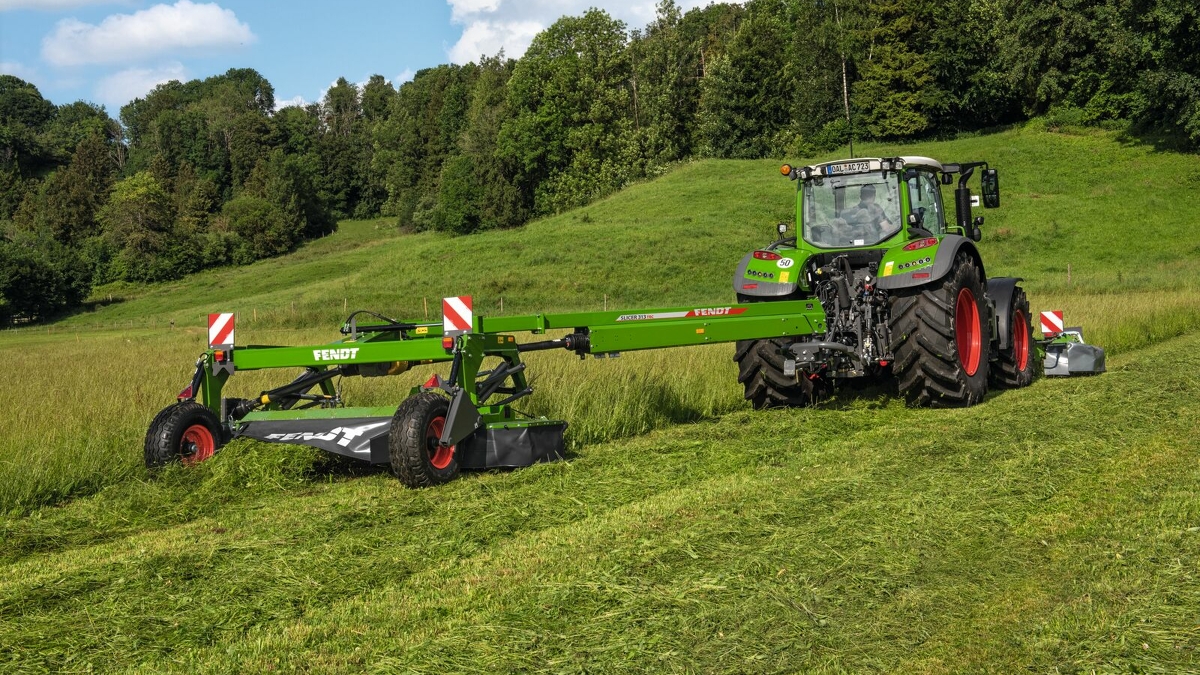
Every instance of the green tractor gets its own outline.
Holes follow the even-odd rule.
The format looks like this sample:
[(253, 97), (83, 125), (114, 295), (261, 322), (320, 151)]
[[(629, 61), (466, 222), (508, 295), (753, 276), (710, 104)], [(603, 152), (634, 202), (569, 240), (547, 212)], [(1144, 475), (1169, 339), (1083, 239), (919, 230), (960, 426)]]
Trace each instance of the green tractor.
[[(779, 240), (742, 258), (733, 279), (739, 303), (817, 299), (826, 313), (825, 333), (806, 336), (738, 341), (735, 355), (745, 396), (756, 407), (811, 404), (838, 388), (849, 388), (891, 379), (911, 405), (968, 406), (981, 402), (990, 387), (1027, 387), (1034, 378), (1036, 357), (1029, 303), (1016, 278), (988, 278), (978, 248), (983, 217), (972, 217), (971, 209), (980, 199), (972, 194), (967, 182), (980, 168), (982, 205), (991, 209), (1000, 206), (999, 173), (984, 162), (945, 164), (924, 156), (842, 160), (798, 168), (784, 165), (781, 173), (798, 183), (796, 202), (796, 236), (787, 237), (787, 223), (779, 224)], [(948, 219), (940, 186), (954, 184), (955, 217)]]

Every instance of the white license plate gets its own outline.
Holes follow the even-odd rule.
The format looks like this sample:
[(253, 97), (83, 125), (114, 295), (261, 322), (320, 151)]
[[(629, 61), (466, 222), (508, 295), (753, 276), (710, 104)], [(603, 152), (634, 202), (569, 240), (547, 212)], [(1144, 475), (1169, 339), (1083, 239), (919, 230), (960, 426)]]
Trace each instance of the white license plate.
[(825, 166), (825, 173), (828, 175), (843, 174), (862, 173), (870, 171), (870, 164), (866, 161), (860, 162), (850, 162)]

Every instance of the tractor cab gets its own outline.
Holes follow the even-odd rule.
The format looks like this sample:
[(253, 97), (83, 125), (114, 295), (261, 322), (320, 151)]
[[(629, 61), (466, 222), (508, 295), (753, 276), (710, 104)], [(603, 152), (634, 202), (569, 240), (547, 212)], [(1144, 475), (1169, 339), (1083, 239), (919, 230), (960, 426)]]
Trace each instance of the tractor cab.
[(894, 158), (872, 158), (831, 162), (798, 169), (785, 165), (782, 172), (800, 180), (797, 201), (797, 220), (802, 240), (819, 249), (841, 249), (879, 246), (895, 238), (902, 240), (941, 235), (946, 232), (946, 219), (939, 186), (939, 177), (945, 171), (941, 163), (927, 157), (898, 157)]
[[(922, 155), (839, 160), (802, 167), (783, 165), (780, 173), (797, 182), (795, 238), (787, 237), (788, 224), (778, 225), (779, 239), (764, 248), (745, 255), (734, 273), (734, 289), (739, 298), (809, 297), (814, 291), (816, 270), (842, 258), (854, 268), (868, 270), (888, 278), (882, 286), (927, 282), (935, 271), (931, 269), (943, 242), (950, 241), (949, 256), (964, 244), (980, 241), (983, 217), (972, 217), (972, 207), (981, 203), (985, 208), (999, 207), (999, 180), (996, 170), (988, 167), (986, 162), (944, 163)], [(982, 198), (972, 195), (966, 182), (982, 167)], [(940, 187), (952, 185), (957, 177), (957, 186), (945, 201)], [(949, 202), (954, 204), (953, 215), (948, 210)]]

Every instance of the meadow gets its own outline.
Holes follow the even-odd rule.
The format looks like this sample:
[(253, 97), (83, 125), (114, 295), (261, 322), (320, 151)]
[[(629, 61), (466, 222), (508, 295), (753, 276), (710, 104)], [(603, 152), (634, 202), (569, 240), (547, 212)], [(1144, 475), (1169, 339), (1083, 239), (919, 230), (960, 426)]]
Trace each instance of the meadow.
[[(861, 151), (870, 154), (922, 154), (954, 161), (985, 159), (1001, 170), (1002, 209), (988, 211), (981, 248), (989, 276), (1021, 275), (1035, 311), (1057, 308), (1109, 352), (1109, 374), (1094, 378), (1038, 381), (1027, 390), (994, 393), (977, 409), (948, 411), (910, 410), (881, 390), (835, 398), (814, 409), (752, 412), (741, 397), (729, 344), (651, 352), (596, 362), (550, 352), (529, 356), (536, 392), (523, 409), (568, 420), (571, 461), (513, 472), (473, 474), (436, 490), (408, 491), (386, 473), (346, 465), (310, 449), (236, 441), (204, 465), (150, 476), (140, 464), (147, 421), (187, 383), (209, 311), (237, 311), (240, 342), (294, 344), (330, 341), (347, 310), (366, 308), (402, 318), (436, 318), (440, 296), (470, 293), (482, 314), (530, 312), (728, 302), (732, 269), (743, 253), (770, 241), (773, 223), (790, 219), (793, 190), (772, 161), (698, 161), (586, 207), (511, 230), (463, 237), (398, 233), (384, 221), (354, 222), (288, 256), (161, 285), (101, 288), (93, 311), (0, 335), (0, 514), (0, 668), (7, 670), (282, 671), (612, 671), (1187, 672), (1199, 670), (1196, 581), (1200, 536), (1194, 405), (1200, 361), (1200, 236), (1188, 197), (1200, 183), (1200, 157), (1160, 152), (1110, 132), (1049, 133), (1035, 125), (991, 135)], [(345, 381), (352, 403), (390, 405), (429, 370), (383, 381)], [(231, 380), (231, 395), (253, 394), (279, 379), (248, 372)]]

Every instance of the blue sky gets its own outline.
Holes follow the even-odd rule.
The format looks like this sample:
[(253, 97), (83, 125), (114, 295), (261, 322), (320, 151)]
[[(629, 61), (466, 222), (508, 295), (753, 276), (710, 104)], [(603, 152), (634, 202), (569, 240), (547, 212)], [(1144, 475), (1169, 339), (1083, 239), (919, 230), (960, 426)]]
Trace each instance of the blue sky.
[[(277, 102), (315, 102), (340, 75), (360, 84), (377, 72), (396, 84), (409, 79), (416, 70), (448, 62), (463, 63), (503, 49), (510, 56), (521, 56), (533, 36), (563, 14), (577, 15), (596, 5), (633, 27), (642, 27), (654, 17), (655, 0), (401, 0), (375, 2), (296, 0), (281, 2), (257, 0), (0, 0), (0, 71), (33, 82), (47, 99), (59, 104), (81, 99), (103, 104), (115, 118), (121, 106), (167, 80), (203, 78), (237, 66), (255, 68), (273, 84)], [(701, 0), (681, 0), (684, 9), (701, 4)]]

